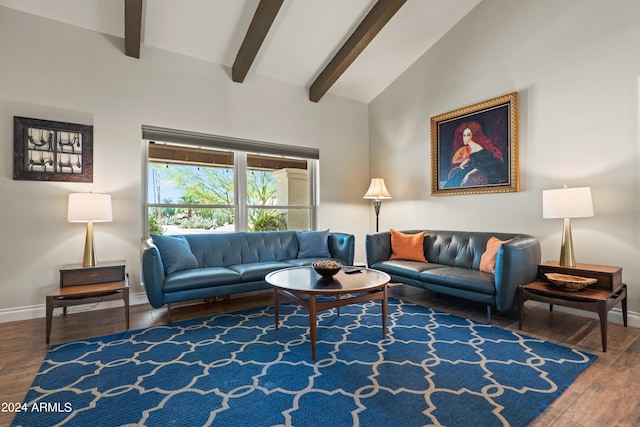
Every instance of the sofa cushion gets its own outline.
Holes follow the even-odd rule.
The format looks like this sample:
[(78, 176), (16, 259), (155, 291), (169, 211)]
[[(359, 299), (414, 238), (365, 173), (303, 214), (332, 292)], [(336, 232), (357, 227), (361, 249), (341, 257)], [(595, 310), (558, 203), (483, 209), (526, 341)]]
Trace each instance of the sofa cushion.
[(486, 244), (486, 248), (481, 257), (479, 268), (480, 271), (493, 274), (495, 273), (495, 267), (497, 256), (498, 251), (502, 244), (518, 239), (518, 237), (502, 241), (495, 237), (490, 237)]
[(244, 282), (251, 282), (264, 280), (266, 275), (271, 272), (279, 269), (291, 267), (291, 265), (285, 262), (272, 261), (274, 262), (262, 262), (233, 265), (227, 267), (239, 274), (239, 281)]
[(414, 234), (406, 234), (391, 228), (391, 245), (392, 253), (390, 257), (391, 260), (396, 259), (423, 262), (428, 262), (424, 255), (424, 239), (425, 233), (424, 231)]
[(420, 273), (426, 270), (430, 270), (445, 267), (445, 266), (438, 264), (404, 260), (389, 260), (376, 263), (369, 267), (394, 275), (402, 276), (417, 280), (420, 280)]
[(188, 243), (184, 236), (165, 236), (152, 234), (151, 237), (154, 244), (158, 247), (164, 268), (166, 273), (169, 274), (179, 271), (197, 268), (198, 264), (196, 259), (192, 252)]
[(166, 277), (163, 287), (163, 291), (167, 293), (201, 288), (205, 286), (219, 286), (239, 281), (240, 274), (225, 267), (212, 267), (210, 268), (198, 268), (176, 272)]
[(297, 258), (327, 258), (331, 257), (328, 247), (328, 237), (329, 229), (322, 231), (316, 231), (296, 232), (297, 238), (298, 238), (299, 248)]
[(492, 295), (495, 293), (494, 275), (477, 270), (469, 269), (458, 267), (443, 266), (442, 268), (433, 269), (422, 271), (419, 276), (421, 281), (447, 286), (451, 288), (461, 289), (474, 292)]

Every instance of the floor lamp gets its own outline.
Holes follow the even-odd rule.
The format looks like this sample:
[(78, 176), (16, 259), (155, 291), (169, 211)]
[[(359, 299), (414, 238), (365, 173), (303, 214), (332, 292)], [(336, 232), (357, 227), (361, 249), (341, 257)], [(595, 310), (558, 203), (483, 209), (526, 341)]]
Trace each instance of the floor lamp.
[(590, 187), (568, 188), (566, 186), (562, 189), (546, 190), (543, 191), (543, 218), (560, 218), (564, 219), (563, 231), (559, 264), (560, 266), (575, 267), (576, 263), (572, 240), (570, 219), (575, 218), (590, 217), (594, 216), (592, 199)]
[(380, 178), (373, 178), (371, 181), (370, 186), (366, 193), (363, 197), (365, 199), (374, 199), (374, 206), (376, 217), (376, 232), (380, 231), (379, 230), (379, 215), (381, 203), (381, 199), (390, 199), (392, 198), (385, 185), (384, 179)]
[(67, 218), (68, 222), (87, 222), (83, 264), (84, 267), (95, 267), (97, 263), (93, 230), (93, 222), (108, 222), (112, 221), (112, 213), (111, 196), (107, 194), (91, 193), (75, 193), (69, 194), (68, 203), (68, 214)]

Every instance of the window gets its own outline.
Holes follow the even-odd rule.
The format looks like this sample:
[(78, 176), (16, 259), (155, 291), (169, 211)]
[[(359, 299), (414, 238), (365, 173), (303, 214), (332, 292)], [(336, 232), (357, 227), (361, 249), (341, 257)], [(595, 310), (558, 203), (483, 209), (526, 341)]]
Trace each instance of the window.
[[(312, 150), (310, 156), (307, 149), (270, 144), (162, 129), (163, 134), (157, 135), (157, 128), (143, 128), (143, 138), (147, 129), (153, 129), (155, 133), (147, 132), (148, 141), (147, 164), (146, 206), (149, 234), (178, 234), (210, 232), (291, 230), (307, 230), (315, 228), (315, 174), (317, 170), (317, 150)], [(176, 138), (176, 131), (181, 138)]]

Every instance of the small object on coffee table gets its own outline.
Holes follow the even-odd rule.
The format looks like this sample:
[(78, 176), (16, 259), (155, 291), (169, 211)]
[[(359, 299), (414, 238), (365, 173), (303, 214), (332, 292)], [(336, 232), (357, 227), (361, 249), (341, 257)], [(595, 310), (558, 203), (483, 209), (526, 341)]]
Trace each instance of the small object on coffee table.
[(569, 275), (557, 273), (546, 273), (546, 278), (552, 283), (561, 288), (565, 290), (572, 291), (577, 291), (581, 290), (585, 288), (589, 285), (596, 283), (597, 279), (593, 278), (589, 278)]
[(313, 262), (312, 266), (316, 272), (326, 279), (331, 278), (342, 268), (342, 264), (340, 262), (332, 260), (320, 260)]

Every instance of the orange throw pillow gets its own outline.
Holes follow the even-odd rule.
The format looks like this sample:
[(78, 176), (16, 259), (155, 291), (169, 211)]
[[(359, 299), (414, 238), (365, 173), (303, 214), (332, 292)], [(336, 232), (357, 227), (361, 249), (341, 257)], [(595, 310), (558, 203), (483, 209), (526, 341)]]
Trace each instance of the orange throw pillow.
[(416, 234), (406, 234), (391, 228), (391, 242), (392, 254), (390, 259), (398, 259), (424, 262), (428, 262), (424, 255), (424, 239), (425, 233), (424, 231)]
[(500, 240), (495, 237), (491, 237), (487, 242), (486, 248), (484, 253), (482, 254), (480, 262), (479, 270), (488, 273), (495, 274), (495, 266), (497, 257), (497, 253), (502, 244), (519, 239), (517, 237), (503, 241)]

